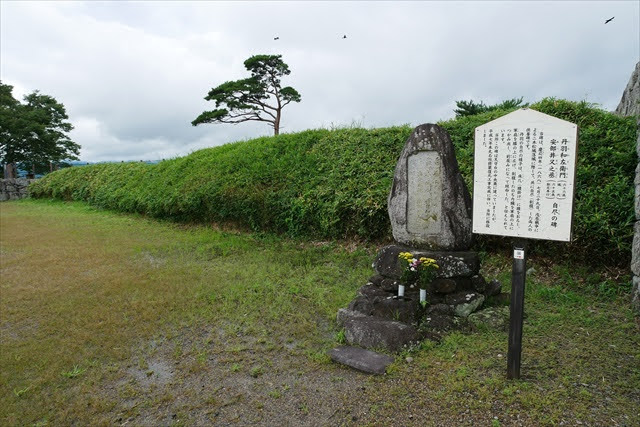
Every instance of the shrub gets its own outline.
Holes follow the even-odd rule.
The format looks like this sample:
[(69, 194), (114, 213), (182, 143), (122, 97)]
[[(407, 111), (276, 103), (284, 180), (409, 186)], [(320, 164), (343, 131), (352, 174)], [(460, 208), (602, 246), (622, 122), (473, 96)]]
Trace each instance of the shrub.
[[(381, 129), (350, 128), (331, 130), (322, 129), (262, 138), (201, 150), (184, 157), (164, 161), (154, 165), (139, 163), (100, 164), (70, 168), (52, 173), (30, 186), (31, 196), (85, 201), (100, 207), (181, 221), (202, 222), (230, 222), (257, 230), (274, 231), (296, 237), (330, 239), (355, 237), (372, 240), (391, 238), (391, 232), (387, 209), (387, 200), (397, 159), (412, 129), (408, 125)], [(574, 243), (537, 245), (548, 254), (590, 257), (607, 262), (624, 263), (629, 262), (633, 220), (633, 177), (636, 164), (634, 119), (618, 117), (585, 102), (573, 102), (548, 98), (534, 104), (530, 108), (579, 124), (579, 154), (574, 214)], [(473, 167), (473, 134), (476, 127), (510, 112), (506, 110), (496, 110), (440, 123), (451, 135), (463, 176), (471, 191)], [(481, 236), (479, 244), (489, 248), (506, 240)]]

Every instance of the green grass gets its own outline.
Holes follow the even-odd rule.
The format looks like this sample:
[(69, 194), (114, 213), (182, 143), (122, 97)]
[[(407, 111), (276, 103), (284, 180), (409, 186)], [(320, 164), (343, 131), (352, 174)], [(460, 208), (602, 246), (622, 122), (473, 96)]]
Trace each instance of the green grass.
[[(355, 238), (376, 241), (392, 238), (386, 202), (391, 188), (394, 170), (402, 149), (412, 129), (406, 126), (378, 129), (320, 129), (238, 142), (201, 150), (184, 157), (167, 160), (154, 165), (135, 163), (102, 164), (70, 168), (52, 173), (30, 186), (32, 196), (86, 201), (95, 206), (188, 223), (229, 223), (249, 230), (275, 232), (289, 236), (318, 239), (338, 239)], [(619, 117), (585, 102), (574, 102), (546, 98), (530, 107), (547, 114), (577, 123), (579, 127), (579, 145), (572, 244), (542, 244), (536, 250), (545, 255), (588, 259), (593, 263), (624, 265), (629, 263), (634, 218), (633, 201), (634, 194), (633, 177), (637, 161), (635, 148), (636, 134), (635, 118)], [(451, 134), (461, 172), (471, 192), (473, 179), (473, 128), (510, 112), (500, 110), (439, 123)], [(480, 236), (479, 241), (488, 249), (499, 248), (507, 239)]]
[[(98, 210), (83, 204), (32, 200), (0, 204), (0, 425), (107, 425), (128, 423), (134, 425), (196, 425), (224, 423), (301, 424), (316, 422), (362, 425), (513, 425), (552, 425), (579, 421), (592, 425), (634, 425), (640, 417), (640, 334), (629, 307), (627, 273), (580, 264), (556, 264), (545, 258), (531, 257), (528, 267), (535, 267), (527, 280), (521, 381), (505, 380), (507, 333), (485, 329), (475, 334), (452, 333), (439, 344), (428, 341), (397, 359), (386, 376), (370, 377), (329, 363), (325, 353), (342, 335), (334, 320), (337, 310), (347, 304), (372, 273), (371, 264), (377, 248), (341, 242), (306, 242), (265, 234), (252, 234), (201, 226), (187, 226)], [(508, 288), (511, 259), (501, 254), (483, 254), (483, 270), (488, 278), (498, 277)]]

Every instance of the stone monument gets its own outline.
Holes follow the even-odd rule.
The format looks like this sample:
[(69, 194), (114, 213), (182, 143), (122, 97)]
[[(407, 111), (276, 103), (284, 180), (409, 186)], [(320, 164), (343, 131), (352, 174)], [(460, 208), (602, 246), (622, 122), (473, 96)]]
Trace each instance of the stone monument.
[[(373, 264), (375, 273), (364, 286), (360, 288), (356, 297), (346, 309), (339, 309), (337, 322), (343, 327), (347, 344), (371, 350), (399, 351), (426, 338), (437, 340), (445, 333), (453, 329), (473, 328), (468, 320), (471, 313), (479, 309), (488, 297), (505, 300), (504, 295), (500, 299), (501, 285), (495, 280), (489, 283), (479, 274), (480, 264), (478, 254), (469, 250), (472, 243), (472, 200), (460, 172), (450, 137), (444, 129), (434, 124), (424, 124), (415, 128), (405, 144), (396, 166), (393, 183), (388, 199), (388, 209), (395, 243), (380, 250)], [(425, 257), (434, 259), (439, 267), (435, 278), (426, 289), (426, 303), (420, 303), (419, 289), (408, 287), (403, 295), (397, 295), (404, 267), (399, 257), (400, 252), (409, 252), (416, 258)], [(346, 350), (334, 351), (330, 354), (335, 361), (363, 370), (362, 360), (345, 360)], [(501, 307), (497, 310), (503, 318), (505, 327), (508, 319), (508, 307)], [(380, 366), (367, 372), (380, 372)]]
[(472, 239), (472, 207), (471, 198), (459, 171), (453, 145), (447, 132), (439, 126), (431, 124), (424, 124), (415, 129), (406, 143), (396, 166), (392, 188), (388, 200), (388, 208), (394, 239), (401, 244), (427, 249), (444, 250), (465, 250), (471, 247)]

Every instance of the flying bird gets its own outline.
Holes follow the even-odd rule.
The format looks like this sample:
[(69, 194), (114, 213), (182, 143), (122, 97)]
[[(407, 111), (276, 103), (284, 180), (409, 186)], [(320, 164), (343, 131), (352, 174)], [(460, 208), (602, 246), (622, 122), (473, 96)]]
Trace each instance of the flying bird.
[(346, 39), (348, 37), (345, 35), (343, 35), (342, 39)]
[(606, 24), (612, 21), (615, 17), (616, 16), (612, 17), (611, 18), (606, 20), (605, 23)]
[(279, 40), (279, 37), (274, 37), (274, 40)]

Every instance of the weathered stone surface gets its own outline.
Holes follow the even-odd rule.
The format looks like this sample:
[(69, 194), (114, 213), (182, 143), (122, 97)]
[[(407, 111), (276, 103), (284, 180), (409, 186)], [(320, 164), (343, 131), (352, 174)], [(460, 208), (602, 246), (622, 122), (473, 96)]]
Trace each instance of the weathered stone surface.
[[(640, 220), (640, 163), (638, 163), (635, 172), (635, 177), (634, 181), (635, 187), (635, 214), (636, 220)], [(640, 141), (640, 129), (638, 133), (639, 143)]]
[(421, 307), (418, 299), (414, 299), (393, 297), (379, 300), (373, 304), (373, 309), (371, 315), (387, 319), (394, 320), (410, 324), (418, 321), (419, 316), (421, 312)]
[(636, 276), (633, 277), (632, 286), (632, 293), (631, 291), (632, 299), (632, 307), (635, 311), (636, 315), (640, 316), (640, 277)]
[(402, 348), (418, 341), (418, 334), (416, 329), (412, 326), (401, 322), (379, 318), (372, 316), (364, 317), (353, 317), (346, 319), (344, 323), (345, 333), (345, 337), (348, 344), (370, 349), (377, 349), (381, 348), (393, 352), (398, 351)]
[(450, 278), (458, 276), (463, 277), (472, 277), (478, 273), (480, 264), (478, 254), (472, 251), (456, 252), (428, 251), (397, 245), (389, 245), (384, 247), (379, 251), (373, 266), (377, 273), (385, 277), (399, 280), (402, 274), (404, 266), (401, 263), (398, 257), (400, 252), (410, 252), (418, 257), (434, 258), (440, 267), (437, 272), (437, 277), (442, 278)]
[(434, 304), (427, 307), (426, 312), (427, 315), (436, 314), (446, 315), (453, 316), (453, 310), (452, 306), (446, 304), (440, 303), (438, 304)]
[(371, 277), (370, 277), (368, 282), (374, 285), (379, 286), (384, 279), (384, 277), (379, 274), (376, 274)]
[(639, 160), (640, 158), (640, 117), (638, 117), (636, 130), (637, 134), (636, 150)]
[(405, 144), (396, 166), (392, 188), (388, 198), (388, 208), (394, 239), (402, 244), (434, 250), (467, 250), (472, 244), (471, 198), (460, 173), (452, 142), (447, 132), (439, 126), (432, 124), (424, 124), (415, 128)]
[(487, 283), (483, 276), (481, 275), (474, 275), (471, 279), (471, 281), (472, 289), (476, 291), (477, 292), (484, 294), (486, 291), (487, 287)]
[(636, 276), (640, 276), (640, 220), (634, 224), (634, 235), (632, 245), (632, 251), (631, 270)]
[(420, 328), (439, 332), (447, 332), (457, 328), (457, 324), (456, 319), (451, 315), (435, 313), (426, 316), (423, 323)]
[(371, 301), (367, 297), (363, 296), (358, 296), (349, 304), (348, 309), (349, 310), (361, 313), (365, 315), (371, 315), (373, 311), (373, 305)]
[(454, 292), (456, 289), (456, 281), (451, 279), (440, 278), (434, 280), (432, 284), (434, 291), (443, 294), (448, 294)]
[(398, 280), (400, 279), (395, 279), (387, 278), (382, 281), (380, 285), (380, 288), (385, 291), (390, 292), (396, 293), (398, 289)]
[(485, 290), (484, 295), (488, 297), (493, 296), (500, 294), (502, 286), (501, 282), (496, 279), (492, 279), (486, 286)]
[(615, 111), (618, 114), (624, 116), (631, 116), (640, 115), (640, 62), (638, 62), (635, 67), (634, 71), (632, 73), (618, 106)]
[(0, 201), (13, 200), (24, 198), (28, 196), (28, 185), (33, 182), (35, 182), (35, 179), (17, 178), (11, 178), (9, 179), (0, 179)]
[(445, 300), (446, 304), (454, 306), (461, 304), (467, 303), (473, 299), (477, 299), (480, 294), (473, 291), (460, 291), (462, 292), (457, 292), (453, 294), (446, 295)]
[(330, 358), (334, 361), (364, 372), (375, 374), (384, 374), (388, 366), (395, 361), (393, 357), (360, 348), (346, 346), (343, 346), (332, 349), (329, 353)]
[(468, 317), (472, 313), (479, 309), (482, 305), (485, 299), (485, 296), (477, 293), (478, 297), (472, 300), (467, 303), (460, 304), (455, 307), (455, 315), (462, 317)]
[(338, 310), (338, 311), (336, 319), (338, 325), (340, 326), (344, 326), (346, 322), (347, 321), (356, 318), (361, 317), (365, 317), (366, 315), (357, 311), (342, 308)]
[(366, 297), (370, 299), (379, 298), (385, 298), (391, 294), (384, 290), (379, 287), (372, 284), (368, 284), (361, 287), (358, 291), (358, 295)]
[(447, 304), (454, 306), (454, 312), (456, 316), (463, 317), (467, 317), (471, 313), (477, 310), (481, 306), (485, 299), (484, 295), (474, 292), (460, 292), (446, 296), (446, 300)]
[(509, 307), (500, 306), (498, 307), (490, 307), (470, 314), (468, 317), (469, 322), (473, 325), (477, 327), (483, 326), (492, 329), (504, 331), (508, 330), (510, 314)]

